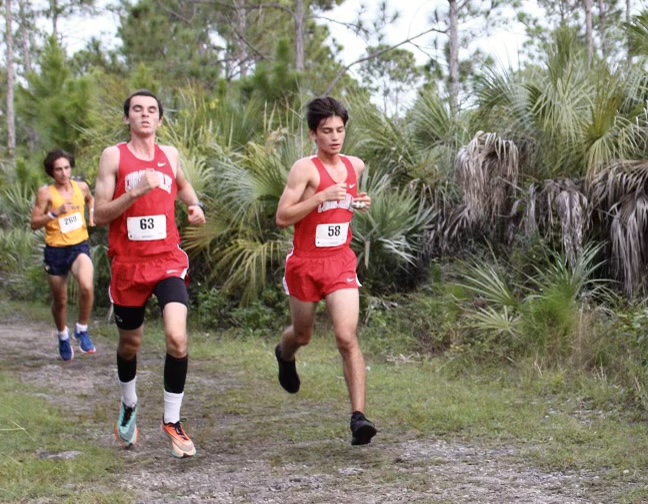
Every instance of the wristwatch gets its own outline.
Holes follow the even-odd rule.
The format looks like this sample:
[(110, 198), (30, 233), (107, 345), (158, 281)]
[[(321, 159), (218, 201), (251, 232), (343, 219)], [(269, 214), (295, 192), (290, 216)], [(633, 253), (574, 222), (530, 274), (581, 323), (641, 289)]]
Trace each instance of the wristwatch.
[(204, 214), (205, 212), (205, 208), (202, 202), (198, 201), (198, 202), (193, 203), (189, 205), (188, 204), (188, 208), (193, 206), (197, 206), (200, 207)]

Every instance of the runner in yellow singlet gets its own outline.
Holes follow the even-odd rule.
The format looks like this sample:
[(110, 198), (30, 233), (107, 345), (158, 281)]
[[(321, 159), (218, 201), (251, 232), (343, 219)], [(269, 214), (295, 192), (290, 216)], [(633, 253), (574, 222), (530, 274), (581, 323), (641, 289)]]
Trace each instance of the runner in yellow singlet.
[[(82, 353), (93, 354), (97, 351), (89, 336), (88, 325), (94, 299), (94, 288), (93, 284), (94, 270), (88, 243), (88, 225), (94, 226), (94, 200), (88, 185), (84, 182), (72, 180), (72, 170), (75, 165), (74, 156), (60, 149), (49, 151), (44, 161), (45, 172), (55, 180), (53, 184), (41, 187), (38, 191), (31, 216), (31, 227), (34, 231), (45, 227), (44, 267), (48, 274), (48, 280), (52, 296), (51, 308), (56, 328), (58, 339), (59, 355), (65, 361), (73, 360), (74, 352), (70, 342), (67, 324), (67, 298), (68, 274), (71, 273), (79, 286), (78, 319), (74, 332), (74, 336)], [(86, 206), (88, 210), (88, 218), (86, 222)]]

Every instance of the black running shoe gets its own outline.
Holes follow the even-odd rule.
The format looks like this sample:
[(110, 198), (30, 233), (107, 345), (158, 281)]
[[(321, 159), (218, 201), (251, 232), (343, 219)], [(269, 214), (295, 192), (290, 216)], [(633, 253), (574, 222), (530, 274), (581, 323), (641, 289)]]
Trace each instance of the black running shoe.
[(363, 413), (356, 412), (352, 414), (350, 425), (352, 433), (352, 445), (364, 445), (370, 443), (371, 439), (377, 434), (377, 430), (372, 422), (367, 419)]
[(279, 343), (275, 348), (275, 354), (279, 368), (279, 381), (282, 387), (289, 393), (297, 393), (300, 387), (300, 380), (296, 370), (296, 364), (294, 359), (291, 361), (286, 361), (281, 358), (281, 346)]

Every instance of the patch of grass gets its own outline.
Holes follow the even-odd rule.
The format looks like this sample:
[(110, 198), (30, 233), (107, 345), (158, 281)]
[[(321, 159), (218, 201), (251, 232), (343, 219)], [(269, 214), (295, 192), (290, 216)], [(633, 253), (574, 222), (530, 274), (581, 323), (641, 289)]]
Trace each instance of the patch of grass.
[[(600, 380), (582, 377), (578, 384), (573, 376), (555, 372), (536, 373), (530, 361), (520, 369), (511, 368), (491, 369), (480, 367), (459, 372), (445, 359), (406, 358), (383, 361), (367, 357), (367, 413), (388, 436), (437, 437), (476, 440), (487, 445), (509, 444), (519, 450), (519, 454), (550, 470), (612, 469), (621, 475), (625, 471), (633, 472), (648, 466), (648, 440), (644, 420), (622, 409), (622, 392)], [(219, 342), (209, 361), (215, 372), (225, 368), (236, 369), (236, 377), (245, 387), (217, 391), (215, 401), (227, 409), (228, 413), (248, 418), (263, 417), (263, 411), (272, 411), (277, 423), (265, 427), (277, 437), (295, 443), (348, 436), (349, 404), (339, 356), (332, 335), (313, 336), (312, 342), (298, 353), (297, 366), (303, 385), (298, 395), (288, 397), (276, 382), (276, 367), (273, 351), (275, 342), (249, 341), (226, 339)], [(313, 416), (297, 414), (311, 409)]]
[[(421, 354), (367, 353), (367, 415), (378, 424), (379, 435), (368, 451), (353, 451), (350, 446), (349, 403), (339, 354), (329, 325), (318, 323), (313, 340), (297, 355), (297, 366), (303, 385), (298, 395), (286, 394), (278, 384), (274, 348), (280, 336), (271, 332), (255, 338), (232, 329), (224, 332), (190, 331), (190, 366), (186, 410), (191, 421), (193, 411), (202, 411), (201, 429), (190, 428), (196, 443), (207, 451), (216, 444), (222, 453), (247, 454), (246, 458), (265, 458), (271, 467), (286, 467), (298, 460), (305, 473), (338, 476), (341, 469), (358, 466), (376, 468), (385, 484), (398, 477), (388, 451), (379, 447), (410, 441), (454, 443), (496, 450), (514, 464), (557, 472), (572, 471), (598, 475), (589, 495), (614, 489), (615, 502), (638, 504), (648, 497), (643, 485), (648, 465), (646, 411), (626, 407), (626, 391), (603, 374), (585, 373), (579, 368), (542, 367), (533, 358), (498, 367), (449, 355), (432, 358)], [(5, 453), (1, 464), (0, 500), (21, 501), (52, 495), (60, 502), (126, 502), (126, 495), (116, 491), (102, 493), (97, 487), (110, 488), (111, 474), (120, 471), (121, 458), (83, 442), (83, 417), (71, 423), (68, 415), (47, 407), (40, 399), (25, 401), (25, 396), (37, 394), (0, 377), (0, 424), (18, 429), (0, 432)], [(164, 336), (159, 319), (147, 321), (143, 352), (163, 356)], [(116, 343), (116, 328), (111, 324), (99, 327), (95, 333)], [(50, 459), (47, 455), (77, 450), (81, 453), (70, 460)], [(25, 314), (26, 318), (36, 319), (30, 307), (17, 307), (4, 313)], [(424, 476), (410, 481), (412, 491), (426, 484)], [(225, 470), (237, 471), (233, 461)], [(144, 398), (152, 391), (140, 390)], [(453, 463), (439, 458), (438, 464)], [(351, 478), (368, 478), (354, 473)]]
[(0, 501), (9, 502), (44, 499), (54, 499), (58, 502), (93, 503), (130, 503), (129, 493), (111, 489), (112, 473), (119, 472), (119, 463), (113, 454), (89, 441), (85, 435), (83, 426), (75, 416), (72, 420), (41, 399), (34, 397), (34, 391), (25, 390), (23, 385), (19, 386), (8, 377), (0, 373), (0, 438), (2, 442), (2, 456), (0, 460)]

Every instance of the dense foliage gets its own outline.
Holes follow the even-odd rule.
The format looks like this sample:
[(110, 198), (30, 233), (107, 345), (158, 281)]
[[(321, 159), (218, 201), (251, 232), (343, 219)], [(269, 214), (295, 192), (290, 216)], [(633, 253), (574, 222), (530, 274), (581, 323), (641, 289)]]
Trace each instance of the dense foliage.
[[(188, 229), (180, 217), (183, 244), (192, 257), (192, 295), (200, 323), (212, 328), (247, 327), (253, 333), (284, 322), (285, 306), (280, 297), (283, 259), (290, 245), (290, 232), (276, 228), (273, 215), (290, 165), (312, 150), (302, 115), (304, 103), (334, 83), (333, 94), (343, 99), (351, 112), (345, 151), (363, 157), (369, 172), (360, 185), (373, 196), (372, 211), (354, 218), (354, 242), (363, 288), (363, 319), (368, 338), (385, 351), (397, 337), (414, 351), (514, 363), (536, 358), (537, 366), (569, 366), (600, 373), (628, 388), (628, 402), (648, 405), (644, 376), (648, 360), (642, 299), (646, 292), (648, 208), (645, 190), (648, 148), (648, 81), (646, 11), (620, 22), (620, 2), (605, 2), (610, 11), (595, 13), (596, 30), (587, 33), (555, 2), (541, 2), (548, 13), (562, 13), (554, 27), (528, 23), (536, 37), (517, 67), (501, 68), (481, 57), (485, 65), (459, 65), (462, 78), (443, 72), (443, 62), (452, 63), (459, 46), (450, 41), (421, 67), (405, 48), (390, 48), (376, 33), (385, 25), (386, 4), (372, 31), (359, 21), (353, 28), (371, 39), (359, 82), (348, 75), (337, 53), (340, 46), (330, 41), (326, 15), (337, 1), (282, 0), (271, 5), (255, 0), (195, 4), (170, 0), (143, 0), (117, 6), (119, 48), (105, 50), (95, 38), (76, 55), (67, 54), (57, 33), (37, 35), (21, 46), (15, 66), (5, 66), (4, 75), (17, 71), (15, 118), (6, 107), (2, 135), (13, 129), (17, 142), (3, 150), (0, 186), (0, 283), (11, 298), (45, 298), (39, 253), (43, 237), (28, 230), (28, 215), (37, 186), (47, 182), (42, 166), (43, 153), (58, 146), (77, 155), (76, 175), (93, 184), (101, 149), (127, 138), (121, 119), (121, 101), (134, 89), (147, 87), (159, 94), (165, 105), (165, 123), (158, 140), (178, 146), (187, 175), (207, 206), (208, 226)], [(109, 307), (105, 294), (110, 272), (105, 255), (105, 229), (95, 229), (91, 237), (97, 274), (97, 309)], [(20, 41), (37, 18), (36, 11), (18, 18), (14, 38)], [(439, 34), (447, 34), (457, 2), (449, 1), (448, 18), (432, 18)], [(460, 14), (492, 19), (493, 12), (471, 9)], [(402, 96), (415, 85), (410, 103)]]

